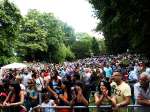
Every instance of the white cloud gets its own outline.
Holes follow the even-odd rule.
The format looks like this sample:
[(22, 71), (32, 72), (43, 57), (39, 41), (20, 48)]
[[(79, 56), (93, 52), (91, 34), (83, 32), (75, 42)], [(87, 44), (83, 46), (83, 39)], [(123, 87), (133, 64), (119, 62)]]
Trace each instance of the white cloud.
[(76, 32), (85, 32), (89, 33), (89, 34), (94, 36), (98, 36), (98, 33), (93, 32), (94, 28), (95, 29), (97, 21), (93, 16), (92, 18), (92, 10), (93, 10), (90, 5), (86, 0), (10, 0), (13, 1), (18, 6), (21, 11), (22, 14), (25, 15), (29, 9), (38, 9), (39, 11), (50, 12), (55, 13), (53, 14), (61, 20), (68, 23), (70, 25), (74, 28)]

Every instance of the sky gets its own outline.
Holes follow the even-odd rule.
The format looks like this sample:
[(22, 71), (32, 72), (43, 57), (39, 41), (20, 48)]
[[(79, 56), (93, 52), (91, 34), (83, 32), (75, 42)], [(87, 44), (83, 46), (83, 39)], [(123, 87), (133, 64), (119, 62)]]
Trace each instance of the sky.
[(22, 15), (26, 15), (29, 9), (36, 9), (42, 12), (49, 12), (54, 13), (55, 16), (59, 19), (66, 23), (75, 29), (75, 32), (85, 32), (93, 36), (97, 37), (102, 38), (102, 36), (100, 33), (96, 33), (94, 30), (96, 27), (98, 20), (92, 16), (94, 15), (92, 7), (88, 2), (87, 0), (9, 0), (15, 3), (20, 10)]

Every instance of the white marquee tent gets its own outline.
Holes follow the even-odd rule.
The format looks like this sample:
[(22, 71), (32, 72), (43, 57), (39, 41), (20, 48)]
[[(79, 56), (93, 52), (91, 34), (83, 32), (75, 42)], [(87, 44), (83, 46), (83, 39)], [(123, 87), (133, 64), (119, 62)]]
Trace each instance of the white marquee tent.
[(22, 63), (13, 63), (11, 64), (6, 65), (0, 68), (3, 69), (19, 69), (26, 68), (28, 66)]
[(0, 73), (0, 80), (2, 77), (3, 70), (8, 69), (22, 69), (27, 67), (27, 65), (22, 63), (14, 63), (6, 65), (2, 67), (1, 66)]

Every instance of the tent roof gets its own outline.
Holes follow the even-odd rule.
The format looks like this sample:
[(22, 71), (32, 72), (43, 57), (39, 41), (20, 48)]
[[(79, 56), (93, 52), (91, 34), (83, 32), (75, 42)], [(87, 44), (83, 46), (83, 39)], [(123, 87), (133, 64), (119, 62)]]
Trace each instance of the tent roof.
[(24, 68), (28, 66), (22, 63), (13, 63), (11, 64), (6, 65), (0, 68), (3, 69), (11, 69), (20, 68)]

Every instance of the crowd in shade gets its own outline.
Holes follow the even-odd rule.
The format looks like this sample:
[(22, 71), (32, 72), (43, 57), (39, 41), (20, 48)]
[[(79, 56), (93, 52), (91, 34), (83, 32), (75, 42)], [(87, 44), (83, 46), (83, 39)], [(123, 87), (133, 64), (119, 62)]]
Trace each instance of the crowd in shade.
[[(3, 69), (2, 71), (0, 85), (0, 112), (129, 112), (148, 112), (150, 108), (150, 68), (149, 61), (141, 56), (134, 54), (123, 54), (119, 55), (106, 55), (82, 59), (72, 62), (65, 62), (62, 64), (42, 63), (36, 62), (28, 64), (27, 68), (19, 69)], [(73, 108), (73, 106), (83, 106), (87, 107), (92, 104), (97, 107), (93, 109), (89, 108)], [(142, 105), (127, 110), (127, 106), (132, 104), (133, 105)], [(54, 108), (59, 106), (70, 106), (70, 108)], [(108, 106), (107, 108), (101, 106)]]

